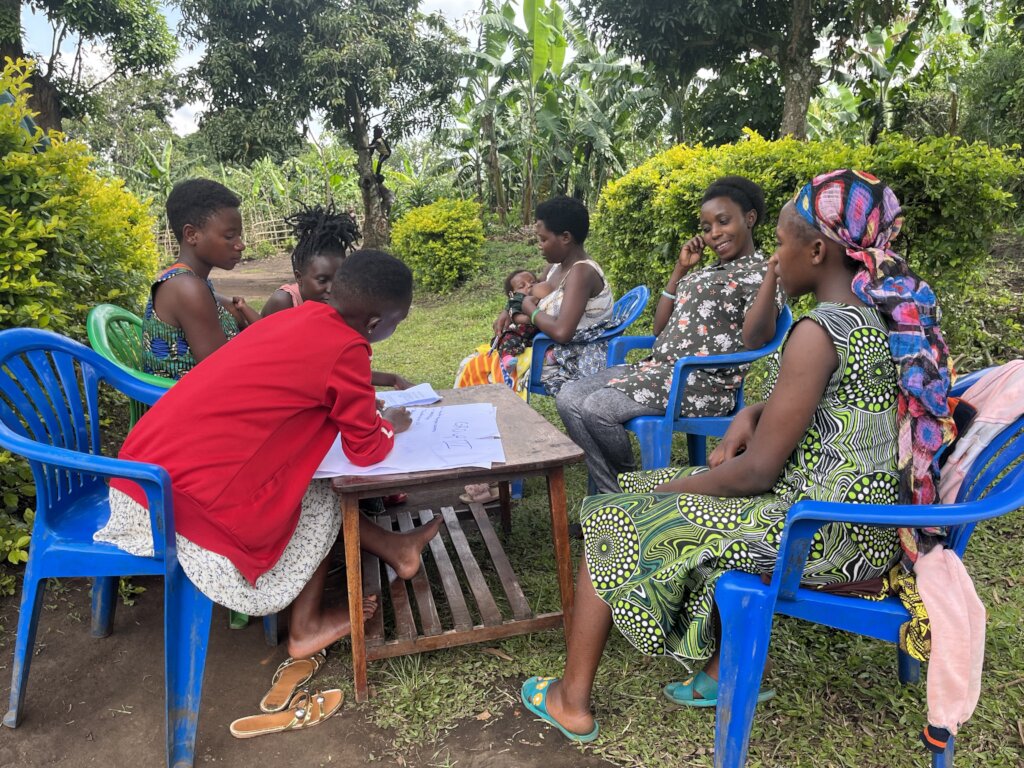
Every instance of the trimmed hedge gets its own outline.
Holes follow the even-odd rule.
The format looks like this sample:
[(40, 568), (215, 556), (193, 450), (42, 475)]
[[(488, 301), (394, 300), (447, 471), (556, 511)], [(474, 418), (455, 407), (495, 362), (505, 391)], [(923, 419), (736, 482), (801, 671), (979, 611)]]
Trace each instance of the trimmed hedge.
[(115, 302), (136, 310), (157, 268), (157, 252), (152, 232), (154, 224), (146, 206), (124, 189), (122, 180), (102, 177), (91, 168), (92, 159), (85, 144), (51, 131), (48, 148), (42, 145), (40, 130), (34, 136), (22, 129), (21, 120), (31, 113), (26, 104), (29, 65), (22, 61), (7, 64), (0, 76), (0, 89), (12, 92), (15, 103), (0, 106), (0, 328), (18, 326), (47, 328), (84, 339), (84, 320), (89, 309), (97, 303)]
[(478, 271), (482, 264), (482, 245), (484, 241), (481, 204), (472, 201), (441, 199), (434, 203), (410, 210), (395, 225), (392, 232), (392, 246), (395, 254), (405, 262), (413, 272), (416, 280), (425, 289), (437, 292), (447, 291)]
[[(838, 168), (854, 168), (871, 172), (891, 186), (902, 203), (906, 223), (894, 246), (935, 289), (945, 310), (943, 327), (953, 352), (964, 370), (1024, 347), (1019, 298), (984, 285), (993, 236), (1008, 223), (1015, 204), (1010, 190), (1024, 175), (1022, 163), (987, 145), (945, 137), (919, 141), (890, 133), (874, 145), (852, 146), (839, 141), (806, 142), (787, 138), (770, 142), (750, 131), (742, 142), (717, 147), (677, 146), (658, 155), (606, 187), (596, 205), (592, 251), (620, 292), (640, 283), (659, 288), (669, 276), (682, 242), (697, 232), (702, 191), (718, 177), (730, 174), (745, 175), (764, 187), (768, 214), (756, 231), (757, 244), (770, 254), (774, 246), (774, 225), (781, 207), (814, 175)], [(973, 318), (984, 317), (989, 330), (984, 335)], [(1003, 350), (990, 348), (993, 343), (1003, 345)], [(993, 334), (993, 323), (1001, 329)]]

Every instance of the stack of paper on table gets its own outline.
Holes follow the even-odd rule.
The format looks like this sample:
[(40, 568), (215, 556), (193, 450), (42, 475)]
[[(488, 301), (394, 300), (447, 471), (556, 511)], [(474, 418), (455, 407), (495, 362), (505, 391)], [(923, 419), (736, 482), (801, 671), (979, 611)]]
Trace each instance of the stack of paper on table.
[(409, 408), (412, 424), (407, 431), (396, 435), (394, 448), (384, 460), (368, 467), (360, 467), (350, 462), (342, 451), (340, 437), (335, 440), (314, 476), (318, 478), (341, 476), (363, 476), (438, 470), (460, 467), (476, 467), (489, 468), (495, 463), (504, 463), (505, 457), (497, 426), (495, 405), (484, 403), (422, 408)]
[(377, 398), (384, 402), (386, 407), (425, 405), (432, 404), (441, 400), (441, 398), (429, 383), (423, 383), (405, 390), (396, 390), (377, 393)]

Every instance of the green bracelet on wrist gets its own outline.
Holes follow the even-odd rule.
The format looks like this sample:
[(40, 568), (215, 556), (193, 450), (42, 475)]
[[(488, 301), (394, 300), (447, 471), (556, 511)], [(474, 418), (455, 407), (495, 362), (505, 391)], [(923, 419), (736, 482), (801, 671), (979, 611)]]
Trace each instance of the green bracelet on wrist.
[(539, 307), (538, 307), (531, 313), (530, 318), (530, 324), (535, 324), (535, 318), (537, 314), (541, 311)]

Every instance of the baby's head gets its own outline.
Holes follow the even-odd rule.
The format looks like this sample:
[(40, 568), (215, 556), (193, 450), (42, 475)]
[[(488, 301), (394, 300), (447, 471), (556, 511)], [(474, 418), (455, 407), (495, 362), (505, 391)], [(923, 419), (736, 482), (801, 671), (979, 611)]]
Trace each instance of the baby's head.
[(168, 223), (179, 245), (190, 249), (201, 258), (220, 268), (230, 269), (240, 261), (244, 245), (242, 241), (242, 221), (240, 211), (241, 199), (223, 185), (210, 179), (191, 179), (177, 183), (167, 198), (166, 209)]
[(534, 285), (538, 282), (537, 278), (531, 271), (518, 269), (510, 273), (506, 278), (504, 282), (504, 289), (506, 294), (517, 293), (527, 294)]
[(359, 249), (344, 259), (335, 274), (328, 303), (340, 313), (347, 324), (373, 343), (388, 338), (407, 315), (411, 304), (413, 280), (411, 271), (402, 261), (381, 250)]
[(327, 301), (332, 289), (334, 276), (341, 262), (353, 248), (360, 235), (357, 223), (349, 213), (335, 211), (333, 205), (325, 207), (306, 207), (284, 220), (293, 227), (297, 241), (292, 257), (293, 272), (303, 299), (307, 301)]

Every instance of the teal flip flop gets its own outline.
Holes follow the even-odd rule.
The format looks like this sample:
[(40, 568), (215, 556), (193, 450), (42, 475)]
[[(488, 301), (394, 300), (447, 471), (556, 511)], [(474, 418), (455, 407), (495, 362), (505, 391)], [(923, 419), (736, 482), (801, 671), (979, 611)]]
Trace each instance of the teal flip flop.
[(598, 737), (599, 727), (596, 721), (593, 730), (586, 734), (579, 734), (568, 730), (560, 724), (547, 712), (546, 699), (550, 684), (558, 679), (553, 677), (532, 677), (524, 682), (521, 691), (521, 699), (526, 708), (540, 719), (555, 727), (570, 740), (581, 743), (588, 743), (593, 741)]
[[(688, 680), (681, 682), (670, 682), (663, 689), (663, 695), (673, 703), (680, 706), (705, 708), (717, 706), (718, 682), (708, 675), (702, 670)], [(757, 699), (759, 703), (771, 699), (776, 694), (773, 689), (760, 691)], [(699, 698), (695, 698), (695, 691)]]

